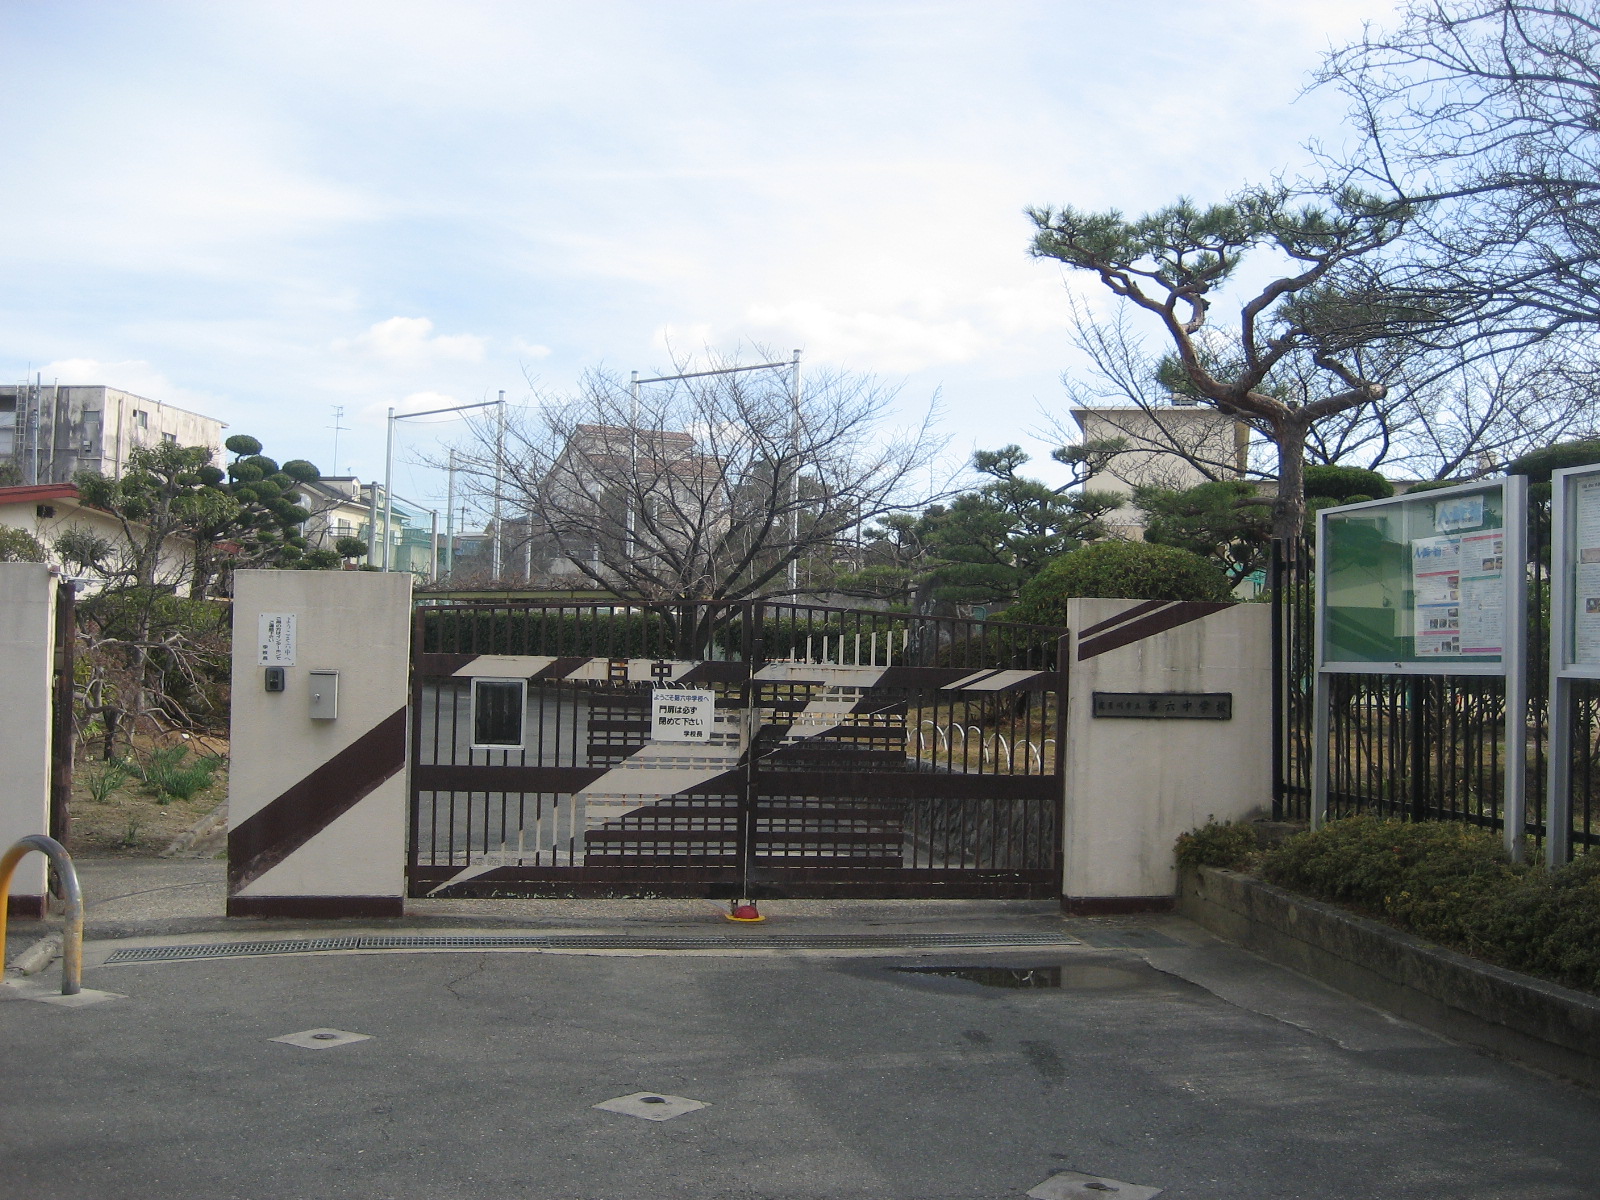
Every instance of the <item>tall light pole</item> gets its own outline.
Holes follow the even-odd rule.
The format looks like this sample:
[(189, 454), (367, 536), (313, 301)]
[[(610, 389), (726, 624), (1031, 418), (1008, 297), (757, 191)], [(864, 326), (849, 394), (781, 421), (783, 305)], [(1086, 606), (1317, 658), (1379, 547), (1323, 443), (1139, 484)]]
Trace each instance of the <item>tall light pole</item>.
[(499, 458), (503, 449), (504, 427), (504, 392), (500, 391), (498, 400), (401, 414), (397, 414), (392, 406), (388, 411), (388, 418), (384, 489), (384, 551), (380, 568), (387, 573), (391, 568), (390, 544), (391, 492), (395, 424), (399, 421), (446, 413), (453, 413), (496, 406), (500, 407), (500, 422), (497, 440), (497, 460), (495, 465), (496, 483), (496, 509), (498, 514), (498, 502), (500, 465)]
[(799, 479), (800, 404), (801, 400), (801, 351), (797, 349), (793, 351), (792, 370), (792, 448), (795, 454), (794, 472), (791, 480), (790, 549), (791, 557), (788, 570), (789, 585), (791, 601), (795, 599), (798, 591), (798, 540), (799, 507), (798, 503)]
[(448, 454), (445, 554), (443, 572), (447, 584), (453, 579), (454, 516), (455, 460), (455, 451), (452, 447)]
[(504, 452), (505, 424), (504, 391), (500, 390), (497, 402), (499, 409), (496, 434), (492, 523), (492, 550), (491, 577), (495, 582), (499, 581), (502, 568), (502, 538), (501, 481)]
[[(630, 437), (634, 438), (632, 456), (632, 472), (634, 476), (630, 483), (634, 491), (638, 491), (637, 470), (637, 427), (639, 423), (639, 389), (640, 385), (740, 374), (756, 371), (792, 369), (792, 402), (794, 410), (794, 440), (798, 443), (800, 384), (800, 351), (796, 349), (792, 360), (754, 364), (749, 366), (730, 367), (641, 379), (634, 371), (630, 383), (632, 410)], [(627, 525), (627, 535), (631, 543), (636, 540), (635, 514), (630, 500)], [(791, 511), (791, 551), (797, 536), (797, 513)], [(797, 500), (798, 478), (797, 473), (791, 483), (791, 495)], [(790, 584), (794, 586), (796, 563), (790, 562)], [(596, 542), (596, 568), (599, 564), (598, 546)]]

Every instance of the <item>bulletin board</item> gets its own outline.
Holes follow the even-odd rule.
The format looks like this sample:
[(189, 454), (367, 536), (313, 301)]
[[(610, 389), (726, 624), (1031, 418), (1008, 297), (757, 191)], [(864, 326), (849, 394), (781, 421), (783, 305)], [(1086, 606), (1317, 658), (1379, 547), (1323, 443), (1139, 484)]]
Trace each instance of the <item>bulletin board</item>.
[[(1526, 478), (1512, 477), (1323, 510), (1319, 515), (1316, 567), (1318, 665), (1330, 672), (1502, 675), (1522, 657), (1522, 614), (1524, 610)], [(1600, 625), (1596, 625), (1596, 664), (1600, 668)]]

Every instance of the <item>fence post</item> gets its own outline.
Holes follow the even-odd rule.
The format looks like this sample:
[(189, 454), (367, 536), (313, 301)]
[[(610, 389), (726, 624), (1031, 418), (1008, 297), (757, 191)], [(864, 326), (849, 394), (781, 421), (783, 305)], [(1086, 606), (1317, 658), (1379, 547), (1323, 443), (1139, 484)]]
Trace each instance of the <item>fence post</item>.
[(1287, 688), (1286, 675), (1288, 657), (1285, 652), (1283, 609), (1289, 598), (1283, 590), (1283, 548), (1281, 539), (1272, 539), (1269, 565), (1269, 587), (1271, 591), (1271, 686), (1272, 708), (1271, 752), (1273, 761), (1272, 784), (1272, 813), (1274, 821), (1282, 821), (1285, 815), (1286, 771), (1285, 750), (1288, 716), (1285, 703)]
[(51, 796), (49, 836), (70, 848), (70, 801), (74, 774), (75, 738), (74, 699), (76, 646), (75, 587), (69, 580), (59, 584), (56, 598), (55, 661)]

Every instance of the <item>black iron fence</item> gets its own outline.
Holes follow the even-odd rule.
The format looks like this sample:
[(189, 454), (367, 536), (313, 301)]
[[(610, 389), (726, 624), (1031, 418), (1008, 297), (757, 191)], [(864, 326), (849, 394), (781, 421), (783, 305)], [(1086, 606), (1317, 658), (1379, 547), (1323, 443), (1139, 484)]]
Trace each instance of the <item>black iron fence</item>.
[[(1347, 674), (1330, 678), (1328, 815), (1336, 817), (1366, 812), (1405, 819), (1449, 819), (1502, 830), (1506, 759), (1504, 679), (1479, 676), (1414, 676)], [(1312, 782), (1314, 643), (1314, 543), (1275, 543), (1271, 567), (1274, 652), (1274, 817), (1292, 821), (1309, 820)], [(1549, 735), (1550, 558), (1551, 536), (1548, 501), (1530, 503), (1526, 664), (1528, 699), (1524, 832), (1531, 854), (1544, 843)], [(1600, 681), (1574, 681), (1570, 712), (1556, 715), (1572, 722), (1570, 845), (1579, 854), (1600, 843)]]
[[(1064, 673), (1058, 628), (782, 603), (531, 602), (421, 603), (414, 614), (412, 822), (408, 873), (413, 894), (471, 896), (606, 894), (941, 896), (1051, 896), (1059, 893)], [(658, 741), (652, 733), (652, 694), (664, 685), (714, 693), (711, 729), (699, 745)]]

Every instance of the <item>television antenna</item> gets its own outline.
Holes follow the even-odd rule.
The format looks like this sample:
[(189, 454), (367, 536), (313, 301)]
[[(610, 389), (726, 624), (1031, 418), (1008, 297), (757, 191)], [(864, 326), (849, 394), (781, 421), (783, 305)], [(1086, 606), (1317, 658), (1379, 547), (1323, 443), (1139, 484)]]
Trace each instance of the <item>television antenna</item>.
[(340, 423), (345, 412), (345, 407), (332, 405), (334, 417), (333, 435), (332, 469), (336, 475), (338, 471), (338, 456), (339, 434), (341, 430), (348, 431), (348, 427), (343, 427)]

